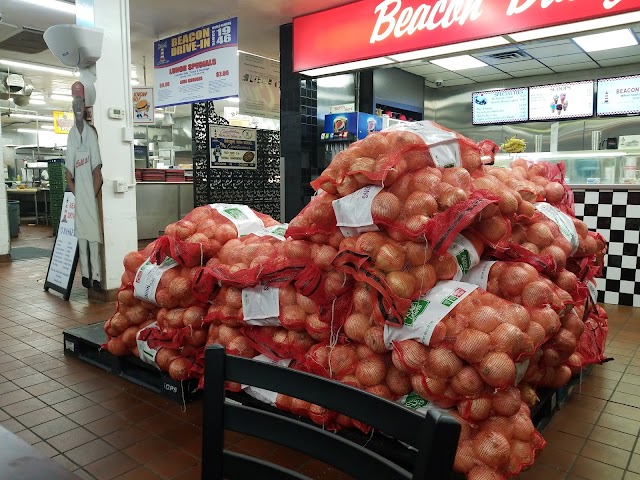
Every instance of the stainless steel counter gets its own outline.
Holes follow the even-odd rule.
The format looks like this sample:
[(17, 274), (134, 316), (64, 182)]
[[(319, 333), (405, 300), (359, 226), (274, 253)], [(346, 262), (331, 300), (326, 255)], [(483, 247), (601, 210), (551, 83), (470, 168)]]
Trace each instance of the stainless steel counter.
[(136, 187), (138, 240), (147, 240), (157, 238), (167, 225), (176, 221), (188, 214), (193, 208), (193, 182), (138, 182)]

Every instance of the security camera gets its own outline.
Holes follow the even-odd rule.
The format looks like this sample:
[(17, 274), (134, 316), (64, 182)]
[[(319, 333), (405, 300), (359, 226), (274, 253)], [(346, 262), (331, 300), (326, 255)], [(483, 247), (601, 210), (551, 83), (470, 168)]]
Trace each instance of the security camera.
[(445, 81), (438, 79), (440, 80), (436, 80), (435, 83), (437, 87), (442, 87), (444, 82)]

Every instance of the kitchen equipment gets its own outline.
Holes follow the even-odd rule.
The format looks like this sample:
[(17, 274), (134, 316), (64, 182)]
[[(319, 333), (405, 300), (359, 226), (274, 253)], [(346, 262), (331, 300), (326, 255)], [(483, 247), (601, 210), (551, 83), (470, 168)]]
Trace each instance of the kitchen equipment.
[(599, 131), (592, 131), (591, 136), (591, 150), (598, 150), (601, 148), (602, 140), (602, 131), (598, 130)]

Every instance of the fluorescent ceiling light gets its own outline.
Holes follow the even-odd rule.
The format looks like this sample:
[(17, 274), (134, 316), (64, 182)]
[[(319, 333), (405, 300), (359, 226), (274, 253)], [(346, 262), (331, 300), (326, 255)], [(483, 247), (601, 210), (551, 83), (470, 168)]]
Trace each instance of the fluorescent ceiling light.
[(46, 103), (46, 101), (42, 99), (36, 98), (30, 98), (29, 103), (31, 105), (45, 105)]
[(164, 118), (164, 114), (162, 113), (154, 113), (154, 118), (157, 120), (162, 120)]
[(457, 71), (487, 66), (487, 64), (469, 55), (463, 55), (459, 56), (446, 58), (430, 60), (430, 62), (441, 67), (451, 71)]
[(492, 47), (509, 44), (510, 42), (503, 37), (491, 37), (483, 39), (436, 47), (389, 56), (392, 59), (398, 62), (402, 62), (443, 55), (448, 55), (454, 53)]
[(637, 45), (638, 41), (629, 28), (612, 31), (606, 32), (582, 36), (572, 38), (585, 52), (592, 52)]
[(246, 51), (240, 50), (238, 50), (238, 55), (241, 53), (245, 54), (270, 60), (280, 63), (281, 62), (277, 59), (272, 58), (257, 54)]
[(303, 75), (314, 77), (315, 76), (320, 76), (351, 71), (386, 65), (394, 63), (391, 59), (384, 57), (377, 58), (352, 62), (344, 64), (318, 68), (300, 72)]
[(226, 99), (226, 100), (232, 103), (239, 103), (240, 101), (241, 100), (237, 97), (230, 97)]
[(131, 69), (131, 79), (137, 79), (138, 77), (137, 72), (134, 68), (132, 71)]
[(5, 65), (10, 67), (21, 68), (37, 71), (39, 71), (65, 76), (72, 76), (74, 75), (73, 71), (69, 70), (42, 65), (8, 60), (0, 60), (0, 64)]
[(76, 9), (75, 4), (64, 1), (56, 0), (22, 0), (23, 2), (35, 5), (46, 8), (52, 9), (66, 13), (72, 14), (76, 14)]
[(43, 99), (44, 97), (44, 93), (42, 92), (33, 92), (30, 97), (30, 98), (35, 99)]
[(640, 11), (629, 13), (567, 24), (510, 34), (508, 35), (517, 42), (524, 42), (526, 41), (571, 34), (592, 30), (600, 29), (639, 22), (640, 20)]
[(51, 99), (56, 100), (70, 102), (73, 100), (72, 96), (68, 95), (58, 94), (52, 94), (50, 97)]
[(46, 130), (54, 130), (55, 127), (52, 125), (43, 125), (39, 128)]
[(30, 120), (44, 121), (51, 122), (54, 120), (52, 116), (44, 116), (33, 114), (14, 113), (10, 113), (9, 118), (23, 119)]
[(46, 131), (38, 129), (20, 128), (18, 128), (17, 131), (19, 133), (29, 133), (36, 134), (43, 133), (47, 133)]
[(139, 81), (135, 79), (132, 78), (131, 80), (131, 84), (132, 86), (136, 86), (139, 85)]

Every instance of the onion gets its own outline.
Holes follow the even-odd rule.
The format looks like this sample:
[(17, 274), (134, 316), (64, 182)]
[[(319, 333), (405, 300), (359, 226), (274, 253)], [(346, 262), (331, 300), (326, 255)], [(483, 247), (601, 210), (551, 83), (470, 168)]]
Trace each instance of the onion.
[(564, 359), (557, 350), (550, 348), (544, 348), (543, 353), (543, 358), (542, 363), (547, 367), (558, 367), (563, 363)]
[(426, 264), (431, 258), (432, 254), (432, 250), (428, 243), (421, 243), (413, 242), (409, 241), (404, 244), (404, 248), (406, 253), (406, 261), (413, 266), (421, 266)]
[(507, 190), (496, 192), (499, 197), (498, 206), (502, 214), (507, 216), (512, 215), (518, 211), (519, 204), (516, 196), (511, 192)]
[(400, 271), (394, 271), (387, 274), (385, 279), (388, 287), (393, 293), (399, 297), (408, 299), (411, 298), (416, 286), (415, 278), (409, 273)]
[(314, 364), (328, 370), (329, 362), (328, 364), (329, 350), (329, 346), (319, 344), (308, 351), (307, 358), (311, 364)]
[(563, 250), (559, 246), (551, 245), (541, 250), (540, 254), (544, 256), (549, 256), (553, 259), (554, 265), (554, 271), (558, 271), (562, 270), (566, 267), (567, 257)]
[(124, 331), (121, 336), (122, 340), (127, 347), (131, 349), (137, 345), (137, 341), (138, 326), (131, 326)]
[(470, 190), (471, 184), (471, 177), (468, 171), (461, 167), (452, 167), (444, 170), (442, 177), (442, 181), (467, 192)]
[(323, 321), (317, 313), (307, 315), (305, 325), (305, 329), (309, 335), (313, 338), (318, 341), (328, 341), (331, 336), (331, 326)]
[(470, 366), (464, 366), (460, 372), (451, 379), (451, 386), (456, 393), (461, 396), (471, 397), (479, 394), (484, 389), (485, 385), (482, 379), (476, 370)]
[(552, 298), (553, 292), (548, 285), (541, 281), (536, 281), (526, 285), (522, 292), (522, 302), (525, 307), (534, 307), (541, 308), (552, 303)]
[(438, 280), (436, 271), (432, 265), (428, 263), (424, 265), (413, 267), (408, 272), (415, 278), (416, 284), (416, 289), (413, 294), (414, 298), (420, 297), (429, 291), (434, 287)]
[(374, 258), (375, 267), (387, 272), (401, 270), (405, 264), (405, 252), (401, 245), (394, 243), (387, 243), (381, 246)]
[(367, 232), (359, 236), (356, 242), (356, 251), (372, 256), (376, 255), (379, 249), (384, 245), (390, 241), (388, 237), (381, 233), (377, 232)]
[(560, 328), (558, 332), (554, 336), (548, 343), (549, 346), (562, 353), (570, 354), (574, 352), (576, 348), (577, 344), (577, 340), (571, 331), (565, 328)]
[(179, 353), (177, 350), (166, 348), (161, 348), (157, 353), (155, 358), (155, 362), (162, 371), (168, 371), (171, 363), (173, 362), (173, 360), (179, 357)]
[(403, 210), (406, 216), (409, 217), (416, 215), (422, 215), (430, 217), (438, 212), (438, 205), (432, 194), (416, 191), (410, 194), (404, 203)]
[(395, 195), (400, 201), (403, 205), (405, 203), (408, 197), (411, 192), (411, 187), (410, 189), (412, 179), (410, 175), (407, 175), (400, 178), (396, 181), (391, 186), (388, 190), (391, 194)]
[(481, 220), (476, 227), (478, 233), (490, 243), (495, 245), (507, 235), (509, 231), (509, 226), (506, 220), (500, 216), (494, 216)]
[(490, 335), (492, 349), (498, 352), (503, 352), (507, 354), (512, 358), (516, 358), (522, 350), (523, 342), (523, 332), (513, 325), (508, 323), (501, 323)]
[(459, 203), (466, 201), (468, 198), (468, 196), (463, 189), (453, 187), (443, 193), (438, 199), (438, 203), (442, 210), (447, 209)]
[(393, 343), (392, 357), (392, 361), (395, 367), (401, 371), (407, 373), (418, 371), (425, 365), (428, 355), (427, 348), (417, 341), (409, 339), (410, 340), (399, 341)]
[(343, 376), (340, 380), (340, 382), (346, 385), (348, 385), (355, 388), (362, 389), (362, 385), (354, 374), (348, 374)]
[(519, 440), (513, 440), (511, 443), (511, 449), (512, 455), (517, 460), (519, 464), (524, 466), (532, 464), (535, 459), (534, 452), (532, 446), (528, 442)]
[(122, 333), (132, 325), (128, 318), (124, 315), (118, 312), (111, 318), (110, 325), (110, 329), (114, 331), (118, 335)]
[(361, 360), (370, 356), (376, 355), (376, 353), (364, 344), (357, 344), (356, 347), (356, 353), (359, 360)]
[(237, 328), (230, 327), (226, 325), (221, 325), (219, 328), (219, 336), (220, 344), (227, 347), (232, 340), (241, 335), (241, 334)]
[(338, 253), (336, 249), (328, 245), (318, 245), (313, 256), (313, 259), (315, 263), (321, 270), (326, 271), (332, 269), (332, 263)]
[(353, 293), (353, 306), (355, 311), (366, 315), (370, 315), (373, 311), (373, 305), (371, 293), (368, 286), (364, 283), (356, 286)]
[(110, 353), (115, 356), (124, 356), (129, 354), (129, 348), (124, 342), (122, 338), (118, 337), (114, 337), (109, 340), (107, 344), (107, 348)]
[(513, 437), (518, 440), (525, 441), (529, 441), (534, 434), (535, 428), (529, 415), (521, 412), (511, 417), (511, 422), (513, 426)]
[(559, 183), (551, 181), (547, 184), (545, 188), (545, 196), (548, 203), (556, 204), (561, 202), (564, 196), (565, 191), (563, 186)]
[(463, 361), (453, 352), (446, 348), (437, 347), (432, 349), (428, 352), (426, 361), (424, 365), (424, 371), (431, 375), (434, 375), (443, 378), (450, 378), (456, 375), (463, 368)]
[(562, 319), (561, 323), (563, 328), (566, 329), (572, 333), (575, 339), (580, 339), (585, 329), (585, 325), (583, 321), (574, 313), (570, 312)]
[(169, 291), (173, 297), (179, 300), (187, 296), (191, 293), (191, 285), (190, 281), (186, 278), (179, 276), (172, 281), (169, 286)]
[(490, 339), (489, 335), (480, 331), (470, 328), (462, 331), (457, 337), (454, 344), (454, 352), (461, 358), (472, 364), (480, 362), (489, 350), (490, 343)]
[(355, 313), (346, 318), (343, 328), (346, 335), (351, 339), (359, 343), (363, 343), (366, 332), (372, 325), (372, 321), (369, 315), (359, 313)]
[(392, 400), (393, 396), (390, 390), (387, 386), (383, 384), (376, 385), (366, 388), (367, 392), (388, 400)]
[(215, 233), (215, 240), (219, 242), (223, 245), (230, 240), (237, 239), (238, 236), (238, 232), (235, 226), (229, 223), (224, 223), (217, 226)]
[(250, 340), (243, 336), (237, 336), (227, 344), (226, 349), (231, 354), (247, 358), (253, 358), (256, 353), (251, 345)]
[(511, 417), (507, 417), (499, 416), (494, 415), (489, 418), (480, 425), (480, 430), (490, 432), (496, 432), (500, 434), (505, 438), (510, 441), (513, 436), (514, 430), (513, 422), (511, 421)]
[[(278, 289), (278, 293), (279, 303), (281, 307), (289, 306), (292, 305), (296, 305), (297, 294), (296, 289), (291, 285), (289, 284), (285, 286)], [(242, 307), (241, 304), (237, 309)]]
[(126, 270), (133, 273), (136, 273), (140, 267), (146, 260), (147, 258), (142, 255), (141, 253), (137, 252), (132, 252), (125, 255), (123, 263)]
[(354, 369), (358, 360), (354, 349), (343, 345), (338, 345), (329, 350), (328, 360), (330, 372), (332, 378), (338, 378)]
[(189, 371), (193, 364), (191, 361), (186, 358), (180, 357), (172, 361), (169, 367), (168, 373), (173, 379), (177, 381), (181, 381), (185, 380), (189, 378)]
[(287, 334), (287, 341), (290, 346), (290, 349), (293, 350), (294, 354), (305, 354), (310, 348), (316, 344), (316, 341), (309, 335), (305, 332), (301, 332), (289, 331)]
[(167, 314), (167, 325), (171, 328), (179, 329), (185, 327), (184, 321), (184, 317), (185, 309), (181, 308), (170, 310)]
[(456, 260), (453, 256), (449, 254), (444, 255), (432, 257), (430, 262), (433, 266), (435, 270), (438, 280), (450, 280), (454, 278), (458, 271), (458, 264)]
[(572, 217), (572, 220), (576, 229), (577, 233), (579, 237), (583, 238), (587, 237), (589, 231), (587, 226), (585, 222), (581, 220), (574, 217)]
[(424, 376), (422, 373), (417, 373), (411, 376), (411, 384), (413, 389), (423, 398), (427, 400), (433, 400), (437, 397), (440, 397), (446, 389), (447, 385), (447, 381), (443, 379)]
[(289, 330), (298, 331), (304, 331), (306, 324), (306, 313), (299, 305), (295, 304), (286, 306), (282, 309), (281, 318), (281, 322), (283, 327)]
[(202, 347), (206, 344), (207, 336), (207, 332), (203, 330), (191, 330), (184, 336), (186, 344), (196, 347)]
[(552, 244), (554, 239), (553, 233), (551, 231), (548, 226), (542, 223), (535, 223), (529, 227), (525, 235), (526, 240), (536, 245), (540, 248), (544, 248)]
[(385, 353), (388, 351), (384, 341), (384, 330), (382, 326), (376, 326), (373, 326), (366, 331), (364, 339), (365, 344), (373, 351), (380, 354)]
[(502, 322), (498, 315), (498, 311), (492, 307), (482, 306), (468, 313), (469, 327), (476, 329), (485, 333), (490, 333)]
[(183, 321), (185, 326), (189, 326), (193, 328), (201, 328), (203, 324), (203, 319), (206, 312), (205, 309), (197, 306), (191, 306), (184, 312)]
[(526, 285), (535, 280), (535, 277), (532, 277), (527, 270), (517, 264), (506, 268), (505, 268), (499, 277), (499, 286), (501, 291), (508, 296), (516, 296), (521, 294)]
[(138, 325), (142, 323), (147, 319), (149, 315), (149, 311), (141, 305), (135, 305), (135, 306), (128, 308), (125, 315), (131, 324)]
[(437, 346), (445, 340), (447, 336), (447, 328), (444, 323), (440, 322), (435, 326), (430, 339), (429, 344), (431, 346)]
[(536, 308), (530, 310), (531, 320), (539, 324), (544, 329), (545, 333), (545, 338), (553, 334), (559, 330), (560, 326), (560, 320), (558, 315), (553, 309), (549, 308)]
[(284, 245), (285, 245), (284, 252), (286, 257), (291, 259), (302, 258), (311, 258), (311, 244), (305, 241), (301, 240), (287, 240)]
[(573, 293), (577, 286), (577, 278), (575, 274), (571, 272), (566, 270), (562, 270), (557, 274), (555, 278), (555, 282), (560, 288), (569, 293)]
[(473, 451), (472, 445), (470, 441), (462, 441), (458, 446), (455, 457), (453, 468), (455, 472), (463, 474), (467, 474), (471, 470), (477, 465), (475, 454)]
[(315, 313), (319, 310), (315, 302), (309, 298), (297, 292), (295, 303), (297, 303), (306, 313), (311, 314)]
[[(508, 440), (498, 432), (482, 431), (477, 434), (473, 441), (473, 449), (479, 461), (490, 467), (499, 468), (503, 466), (509, 461), (510, 453), (510, 448)], [(470, 471), (469, 478), (473, 478)]]
[(336, 187), (338, 195), (342, 197), (349, 195), (357, 191), (360, 187), (358, 181), (353, 177), (347, 176), (349, 177), (345, 177), (341, 184)]
[(491, 386), (497, 388), (503, 388), (514, 383), (516, 375), (516, 371), (514, 362), (506, 353), (500, 352), (490, 352), (484, 357), (479, 366), (479, 372), (484, 381)]
[(394, 366), (392, 365), (387, 370), (385, 379), (385, 383), (392, 393), (397, 396), (403, 396), (409, 394), (411, 391), (411, 382), (409, 376)]
[(313, 404), (309, 408), (308, 413), (311, 420), (318, 425), (325, 425), (331, 422), (331, 421), (336, 414), (319, 405)]
[(349, 288), (349, 277), (346, 276), (346, 274), (336, 271), (329, 271), (324, 275), (325, 280), (324, 287), (326, 293), (331, 296), (337, 296), (342, 293)]
[(483, 397), (472, 399), (464, 399), (458, 403), (457, 408), (460, 413), (463, 417), (475, 422), (478, 422), (486, 419), (490, 416), (492, 402), (489, 398)]
[(386, 374), (386, 366), (380, 357), (376, 356), (371, 356), (358, 362), (355, 373), (358, 380), (361, 384), (367, 387), (377, 385), (384, 381)]
[(389, 192), (382, 191), (376, 195), (371, 204), (371, 214), (374, 221), (376, 223), (390, 224), (399, 216), (402, 206), (399, 198), (393, 194)]
[(126, 306), (134, 306), (140, 302), (134, 297), (134, 293), (132, 289), (123, 289), (118, 292), (117, 297), (118, 302)]
[(511, 416), (516, 414), (520, 410), (521, 402), (521, 395), (519, 390), (514, 387), (510, 387), (504, 390), (495, 392), (491, 400), (493, 410), (496, 414), (504, 416)]

